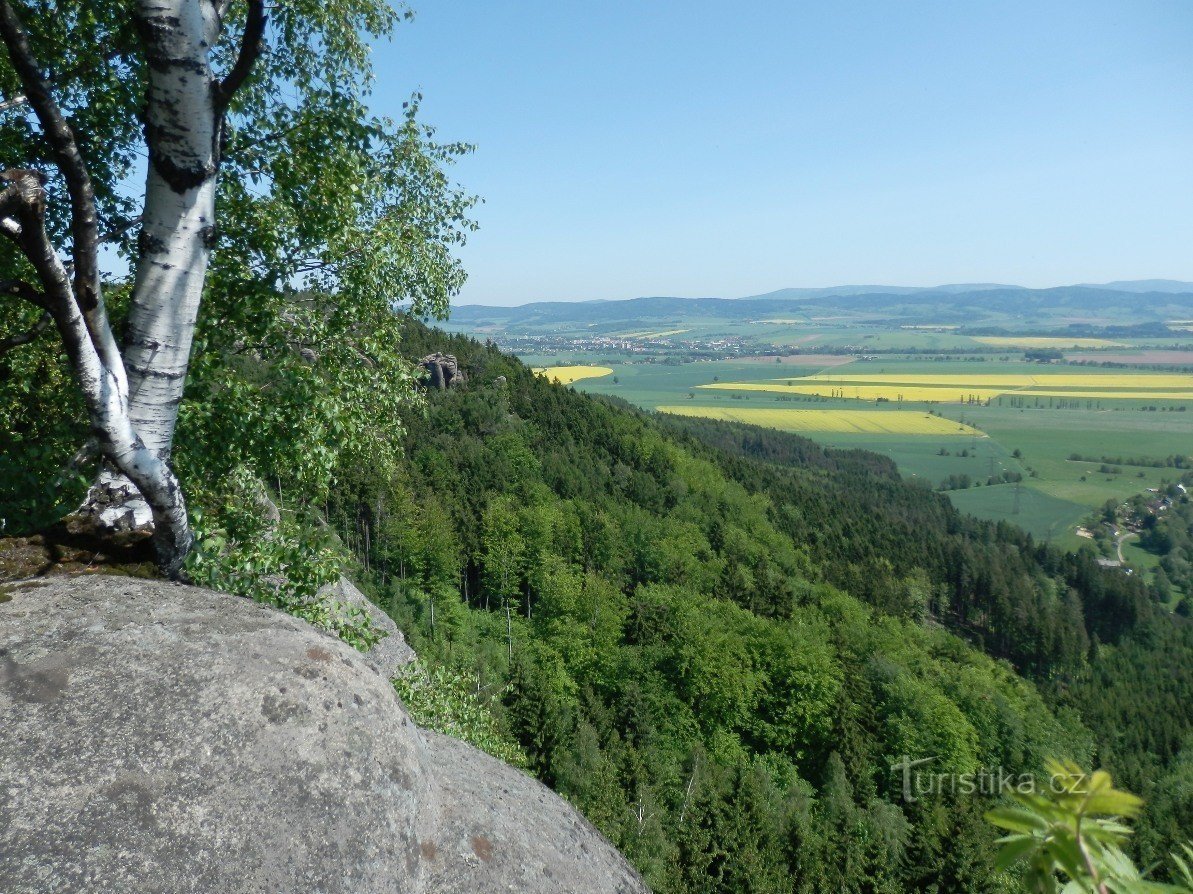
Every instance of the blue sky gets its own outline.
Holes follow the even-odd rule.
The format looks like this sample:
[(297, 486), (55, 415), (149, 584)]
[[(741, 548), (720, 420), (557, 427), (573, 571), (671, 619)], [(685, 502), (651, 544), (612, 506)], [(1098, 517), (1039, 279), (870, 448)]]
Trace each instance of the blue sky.
[(1038, 286), (1144, 277), (1193, 278), (1193, 2), (1173, 0), (802, 2), (626, 2), (415, 0), (416, 19), (377, 52), (377, 109), (395, 114), (415, 88), (424, 93), (423, 116), (445, 139), (475, 142), (477, 153), (456, 166), (457, 179), (485, 200), (477, 215), (481, 228), (462, 255), (471, 277), (458, 303), (515, 304), (533, 301), (668, 295), (733, 297), (785, 287), (862, 283), (908, 285), (992, 281)]

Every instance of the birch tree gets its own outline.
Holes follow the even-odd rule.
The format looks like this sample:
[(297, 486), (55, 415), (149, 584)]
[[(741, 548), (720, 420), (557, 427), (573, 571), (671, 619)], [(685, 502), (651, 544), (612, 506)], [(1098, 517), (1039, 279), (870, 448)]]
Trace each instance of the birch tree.
[(8, 0), (0, 0), (0, 32), (13, 70), (64, 183), (70, 218), (70, 253), (67, 261), (45, 228), (45, 208), (60, 197), (47, 196), (44, 175), (32, 169), (8, 168), (1, 175), (6, 186), (0, 196), (0, 230), (13, 242), (33, 272), (32, 282), (12, 278), (3, 284), (7, 294), (31, 302), (54, 320), (84, 397), (95, 446), (110, 466), (100, 486), (112, 491), (114, 481), (127, 499), (134, 489), (150, 510), (159, 562), (166, 573), (177, 574), (191, 542), (184, 497), (169, 464), (170, 447), (215, 227), (215, 182), (219, 166), (219, 138), (228, 101), (249, 74), (259, 53), (265, 21), (263, 0), (251, 0), (237, 60), (222, 79), (212, 71), (211, 52), (220, 42), (227, 5), (200, 0), (139, 0), (129, 8), (145, 63), (144, 127), (148, 169), (133, 301), (123, 358), (107, 315), (99, 267), (99, 222), (90, 174), (73, 127), (66, 119), (15, 6)]
[[(101, 469), (77, 516), (102, 534), (152, 531), (162, 567), (176, 574), (190, 543), (185, 501), (173, 468), (193, 490), (240, 462), (270, 482), (289, 474), (311, 495), (330, 480), (338, 452), (350, 444), (381, 456), (394, 451), (394, 406), (411, 393), (414, 371), (393, 352), (393, 309), (400, 300), (420, 315), (441, 315), (464, 276), (451, 251), (472, 225), (465, 215), (473, 200), (450, 184), (442, 169), (468, 146), (434, 143), (431, 130), (417, 122), (417, 95), (396, 123), (368, 113), (370, 43), (389, 34), (406, 13), (380, 0), (297, 0), (268, 10), (258, 0), (65, 0), (60, 3), (0, 1), (6, 58), (0, 58), (0, 165), (8, 164), (1, 203), (0, 284), (0, 380), (5, 352), (25, 352), (47, 366), (45, 331), (54, 324), (67, 350)], [(15, 426), (44, 437), (47, 407), (70, 415), (78, 400), (28, 379), (0, 413)], [(100, 275), (101, 245), (128, 260), (128, 283)], [(266, 395), (244, 371), (246, 359), (270, 369), (275, 391)], [(181, 407), (187, 433), (181, 459), (175, 447)]]

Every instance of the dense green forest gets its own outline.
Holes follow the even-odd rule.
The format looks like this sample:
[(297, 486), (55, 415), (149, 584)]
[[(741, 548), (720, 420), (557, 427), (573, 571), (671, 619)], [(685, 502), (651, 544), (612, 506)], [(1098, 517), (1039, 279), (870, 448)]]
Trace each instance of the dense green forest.
[(1014, 529), (961, 517), (942, 496), (901, 482), (888, 459), (862, 452), (827, 450), (794, 435), (702, 420), (659, 418), (548, 383), (492, 348), (409, 324), (402, 345), (411, 358), (439, 349), (456, 354), (470, 377), (467, 386), (428, 393), (426, 407), (406, 414), (405, 453), (390, 479), (378, 478), (367, 464), (341, 471), (326, 508), (329, 523), (357, 553), (373, 593), (411, 632), (423, 659), (475, 680), (539, 777), (571, 799), (639, 866), (657, 891), (1013, 891), (1014, 881), (993, 871), (995, 833), (981, 818), (991, 801), (944, 791), (905, 800), (896, 766), (902, 758), (930, 758), (933, 772), (1038, 771), (1049, 754), (1107, 766), (1152, 803), (1137, 842), (1143, 859), (1161, 859), (1193, 824), (1193, 750), (1183, 750), (1193, 724), (1193, 626), (1157, 607), (1138, 580), (1099, 569), (1092, 555), (1060, 554)]
[[(200, 542), (188, 569), (195, 581), (277, 602), (360, 643), (368, 632), (310, 611), (309, 595), (344, 566), (407, 632), (422, 657), (425, 679), (401, 686), (425, 722), (444, 719), (419, 701), (465, 710), (474, 740), (522, 764), (572, 801), (631, 858), (657, 892), (1017, 891), (1023, 883), (995, 867), (997, 831), (983, 818), (998, 798), (917, 782), (908, 799), (900, 765), (921, 759), (926, 774), (1039, 773), (1053, 755), (1105, 767), (1149, 804), (1132, 847), (1145, 865), (1163, 861), (1193, 825), (1193, 623), (1169, 612), (1137, 578), (1099, 568), (1093, 554), (1063, 554), (1012, 528), (958, 515), (944, 495), (900, 481), (890, 460), (867, 452), (826, 449), (798, 436), (733, 424), (658, 416), (550, 383), (497, 349), (404, 320), (390, 331), (408, 362), (438, 350), (455, 354), (469, 379), (460, 387), (424, 390), (415, 403), (374, 390), (367, 412), (338, 413), (337, 376), (291, 358), (244, 357), (213, 333), (195, 367), (179, 429), (176, 463), (193, 499)], [(0, 507), (10, 532), (43, 525), (53, 509), (80, 497), (87, 476), (62, 476), (60, 462), (85, 433), (75, 419), (45, 412), (55, 390), (7, 401), (6, 483)], [(16, 382), (34, 365), (48, 382), (62, 381), (61, 357), (47, 344), (0, 371)], [(262, 583), (280, 574), (291, 582), (286, 599)], [(281, 525), (267, 520), (269, 501), (280, 509)]]

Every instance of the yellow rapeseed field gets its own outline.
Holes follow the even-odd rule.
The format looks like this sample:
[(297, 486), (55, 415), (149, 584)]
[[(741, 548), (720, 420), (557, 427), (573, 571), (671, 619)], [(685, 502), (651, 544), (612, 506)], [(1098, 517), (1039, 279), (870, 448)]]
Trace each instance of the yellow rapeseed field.
[(535, 368), (533, 372), (563, 384), (570, 384), (583, 379), (603, 377), (610, 374), (614, 371), (607, 367), (597, 366), (577, 365), (542, 368)]
[(1011, 389), (978, 388), (962, 385), (944, 387), (918, 386), (914, 384), (877, 384), (832, 382), (825, 380), (793, 379), (791, 385), (781, 382), (755, 383), (717, 383), (697, 386), (701, 388), (740, 391), (754, 391), (863, 400), (878, 400), (950, 403), (959, 403), (971, 400), (983, 402), (996, 397)]
[[(821, 373), (816, 375), (800, 378), (798, 382), (814, 382), (919, 385), (933, 386), (966, 387), (987, 387), (1003, 389), (1026, 387), (1036, 383), (1038, 377), (1028, 374), (889, 374), (885, 373), (865, 374), (843, 374)], [(795, 381), (790, 379), (776, 379), (775, 381)]]
[[(1193, 374), (1077, 374), (1055, 373), (1023, 374), (878, 374), (867, 375), (820, 373), (816, 375), (799, 379), (799, 381), (815, 381), (914, 384), (956, 387), (961, 386), (1015, 388), (1036, 386), (1051, 387), (1083, 387), (1107, 389), (1193, 389)], [(774, 381), (792, 381), (789, 379), (777, 379)]]
[(950, 436), (984, 436), (980, 431), (955, 421), (920, 412), (899, 410), (784, 409), (726, 408), (674, 405), (656, 407), (659, 412), (737, 422), (794, 432), (818, 432)]
[(1100, 400), (1114, 399), (1130, 400), (1193, 401), (1193, 389), (1180, 391), (1101, 390), (1082, 390), (1068, 389), (1062, 390), (1040, 389), (1031, 389), (1022, 391), (1007, 393), (1022, 397), (1053, 397), (1077, 400), (1085, 399)]
[(990, 400), (1005, 395), (1053, 398), (1111, 400), (1115, 399), (1193, 401), (1193, 375), (1159, 374), (1077, 374), (1064, 373), (1014, 374), (844, 374), (822, 373), (813, 376), (778, 379), (757, 383), (715, 383), (698, 386), (702, 388), (738, 391), (753, 391), (871, 401), (959, 403)]
[(1027, 336), (1015, 337), (975, 337), (974, 340), (987, 345), (1003, 347), (1040, 348), (1062, 348), (1067, 347), (1078, 348), (1124, 347), (1123, 343), (1097, 338), (1034, 337)]

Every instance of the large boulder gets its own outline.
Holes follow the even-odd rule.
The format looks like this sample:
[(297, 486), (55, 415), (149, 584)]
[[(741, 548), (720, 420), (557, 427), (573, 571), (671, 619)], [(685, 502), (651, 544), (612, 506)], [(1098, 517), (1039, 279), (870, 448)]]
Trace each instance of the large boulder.
[(432, 387), (442, 390), (446, 388), (461, 385), (466, 379), (466, 375), (459, 365), (456, 356), (437, 352), (421, 358), (419, 365), (429, 373), (429, 380)]
[(96, 575), (55, 578), (0, 590), (0, 891), (10, 894), (65, 892), (296, 892), (379, 894), (383, 892), (645, 892), (645, 886), (620, 855), (568, 805), (534, 780), (453, 739), (423, 733), (410, 721), (391, 685), (359, 652), (289, 616), (235, 597), (164, 582)]

